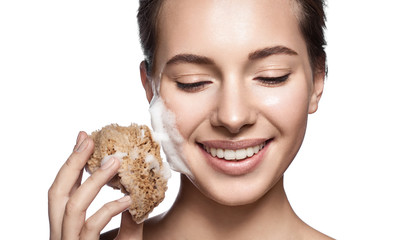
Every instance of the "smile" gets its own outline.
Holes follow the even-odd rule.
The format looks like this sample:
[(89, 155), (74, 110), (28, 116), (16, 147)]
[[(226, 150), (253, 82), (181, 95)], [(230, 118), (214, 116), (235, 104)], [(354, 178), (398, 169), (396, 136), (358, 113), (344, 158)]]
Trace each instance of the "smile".
[(260, 138), (258, 139), (249, 139), (237, 141), (217, 140), (197, 142), (197, 143), (207, 162), (213, 169), (227, 175), (238, 176), (247, 174), (254, 171), (260, 164), (263, 160), (266, 152), (274, 139), (273, 138), (269, 139)]
[(253, 155), (258, 153), (266, 144), (266, 142), (263, 143), (255, 146), (254, 146), (246, 148), (233, 150), (235, 149), (228, 149), (216, 148), (205, 146), (203, 144), (203, 149), (214, 157), (216, 157), (222, 159), (233, 161), (238, 160), (242, 160), (248, 157), (252, 157)]
[(249, 158), (261, 151), (266, 145), (270, 141), (258, 140), (248, 140), (250, 141), (234, 142), (219, 141), (215, 142), (216, 141), (200, 144), (199, 144), (203, 149), (213, 157), (216, 157), (223, 160), (233, 161), (237, 161)]

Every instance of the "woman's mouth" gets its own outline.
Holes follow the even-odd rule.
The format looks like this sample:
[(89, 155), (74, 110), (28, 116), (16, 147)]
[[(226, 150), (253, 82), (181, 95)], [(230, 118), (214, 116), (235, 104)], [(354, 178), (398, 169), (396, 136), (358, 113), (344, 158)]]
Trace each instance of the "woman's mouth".
[(210, 141), (199, 143), (198, 144), (202, 151), (207, 161), (212, 168), (227, 175), (243, 175), (252, 172), (263, 160), (267, 147), (273, 139), (250, 139), (252, 140), (236, 141)]
[(246, 158), (251, 157), (259, 152), (266, 144), (266, 142), (265, 142), (258, 145), (240, 149), (227, 149), (210, 147), (203, 145), (202, 146), (204, 150), (214, 157), (216, 157), (222, 159), (231, 161), (242, 160)]

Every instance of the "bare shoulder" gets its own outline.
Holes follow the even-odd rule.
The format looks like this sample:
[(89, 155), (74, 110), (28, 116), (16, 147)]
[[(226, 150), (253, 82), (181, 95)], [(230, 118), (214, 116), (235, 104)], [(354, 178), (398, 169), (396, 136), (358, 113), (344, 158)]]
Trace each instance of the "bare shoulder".
[(335, 239), (324, 234), (320, 232), (316, 231), (316, 233), (311, 234), (308, 239), (324, 240), (335, 240)]
[(119, 228), (118, 228), (111, 230), (102, 234), (101, 234), (99, 239), (102, 240), (111, 240), (115, 239), (118, 233)]
[(308, 227), (310, 228), (306, 228), (306, 229), (303, 234), (305, 236), (304, 239), (322, 240), (333, 240), (335, 239), (309, 226)]
[(162, 221), (164, 217), (164, 213), (159, 215), (151, 218), (145, 221), (144, 223), (143, 238), (147, 240), (165, 239), (165, 231), (168, 227), (165, 227), (165, 223)]
[[(164, 216), (165, 215), (160, 215), (149, 219), (144, 222), (144, 232), (143, 230), (145, 240), (151, 240), (166, 239), (170, 238), (171, 234), (167, 230), (173, 230), (162, 221)], [(299, 239), (316, 240), (333, 240), (335, 239), (322, 233), (313, 228), (308, 225), (304, 224), (304, 227), (299, 231), (300, 235)], [(115, 239), (118, 233), (119, 228), (117, 228), (101, 234), (100, 239), (103, 240), (111, 240)]]
[[(149, 239), (147, 240), (154, 239), (158, 239), (156, 234), (153, 233), (157, 233), (161, 232), (155, 229), (157, 229), (162, 216), (156, 216), (145, 221), (144, 224), (144, 239)], [(99, 239), (102, 240), (114, 240), (118, 234), (119, 228), (116, 228), (101, 234)]]

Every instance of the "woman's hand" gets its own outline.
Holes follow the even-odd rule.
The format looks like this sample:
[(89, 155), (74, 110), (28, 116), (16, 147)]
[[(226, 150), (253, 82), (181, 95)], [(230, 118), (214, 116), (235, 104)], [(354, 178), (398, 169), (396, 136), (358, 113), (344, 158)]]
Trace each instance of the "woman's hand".
[[(94, 147), (93, 140), (89, 138), (85, 132), (80, 132), (77, 139), (76, 144), (71, 155), (62, 167), (56, 177), (48, 193), (49, 207), (48, 205), (50, 228), (50, 240), (65, 239), (99, 239), (100, 233), (111, 219), (111, 218), (124, 211), (130, 206), (130, 197), (126, 196), (118, 200), (107, 203), (93, 215), (86, 220), (86, 210), (94, 199), (100, 190), (117, 172), (121, 164), (118, 159), (112, 158), (103, 165), (81, 185), (82, 172), (86, 163), (93, 151)], [(121, 226), (117, 239), (142, 239), (142, 224), (138, 225), (134, 223), (129, 214), (123, 214)]]

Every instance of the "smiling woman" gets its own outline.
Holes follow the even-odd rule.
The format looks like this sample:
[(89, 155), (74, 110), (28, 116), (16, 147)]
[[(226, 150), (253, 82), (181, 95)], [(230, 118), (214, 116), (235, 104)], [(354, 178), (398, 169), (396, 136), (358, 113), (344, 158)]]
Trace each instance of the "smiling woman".
[[(158, 36), (153, 68), (150, 74), (143, 68), (141, 76), (144, 86), (154, 86), (155, 89), (147, 87), (145, 91), (153, 93), (155, 98), (161, 98), (167, 109), (176, 114), (176, 126), (183, 140), (180, 145), (187, 165), (192, 173), (190, 179), (195, 188), (182, 196), (198, 195), (214, 201), (216, 214), (231, 205), (236, 215), (244, 215), (244, 220), (257, 213), (252, 211), (235, 211), (236, 207), (254, 204), (264, 206), (263, 200), (271, 201), (270, 193), (274, 191), (276, 185), (282, 185), (282, 176), (296, 154), (302, 142), (306, 127), (307, 115), (315, 111), (323, 88), (323, 72), (316, 74), (312, 70), (305, 40), (300, 33), (298, 23), (289, 1), (265, 1), (257, 4), (252, 1), (242, 1), (234, 5), (228, 1), (213, 2), (207, 1), (165, 1), (161, 9), (158, 22)], [(233, 155), (249, 148), (258, 148), (257, 153), (240, 161), (230, 161), (237, 158)], [(216, 149), (216, 157), (209, 153), (208, 149)], [(211, 208), (197, 205), (196, 209), (207, 209)], [(166, 215), (165, 221), (173, 216)], [(279, 219), (288, 219), (284, 216)]]
[[(146, 64), (142, 64), (141, 77), (150, 101), (155, 102), (161, 100), (167, 110), (174, 114), (176, 126), (182, 140), (178, 146), (183, 156), (181, 160), (188, 167), (190, 174), (182, 175), (182, 184), (178, 199), (172, 209), (165, 215), (152, 219), (145, 223), (145, 237), (155, 239), (184, 237), (188, 239), (227, 239), (253, 238), (258, 239), (275, 239), (285, 235), (297, 239), (310, 236), (317, 239), (327, 237), (304, 224), (292, 211), (283, 189), (283, 174), (297, 153), (304, 138), (308, 114), (315, 112), (322, 92), (325, 72), (325, 55), (323, 51), (316, 54), (302, 32), (300, 20), (303, 9), (301, 3), (290, 1), (242, 1), (234, 3), (230, 1), (164, 1), (158, 8), (157, 24), (152, 26), (151, 37), (156, 36), (156, 41), (145, 47), (145, 27), (141, 27), (141, 35), (147, 59)], [(145, 6), (141, 5), (139, 14), (140, 26), (144, 23)], [(323, 39), (315, 44), (323, 49)], [(322, 29), (323, 21), (315, 27)], [(322, 2), (317, 2), (317, 8), (322, 7)], [(194, 227), (187, 229), (188, 223)], [(323, 19), (323, 15), (315, 15)]]
[[(161, 143), (172, 168), (181, 173), (181, 187), (175, 203), (167, 213), (150, 219), (143, 224), (135, 225), (127, 214), (123, 216), (121, 228), (102, 236), (106, 238), (119, 232), (118, 239), (132, 237), (138, 239), (331, 239), (307, 225), (295, 214), (290, 205), (283, 186), (283, 174), (294, 159), (302, 143), (306, 129), (308, 114), (316, 112), (323, 91), (325, 71), (325, 58), (323, 32), (324, 18), (322, 1), (287, 0), (239, 1), (179, 0), (149, 1), (141, 1), (138, 17), (142, 43), (146, 59), (141, 64), (141, 79), (151, 108), (153, 127)], [(73, 194), (78, 201), (70, 200), (62, 214), (50, 217), (55, 236), (70, 234), (77, 231), (79, 236), (96, 237), (110, 218), (129, 206), (126, 200), (111, 203), (83, 226), (75, 221), (76, 209), (85, 198), (92, 201), (81, 188), (97, 190), (99, 185), (90, 186), (85, 183)], [(79, 158), (86, 158), (91, 151), (91, 143), (85, 135), (80, 133), (77, 149), (84, 149), (73, 154)], [(91, 179), (101, 179), (103, 185), (115, 172), (118, 164), (116, 160), (106, 173), (94, 173)], [(82, 165), (71, 158), (68, 165)], [(63, 215), (64, 220), (62, 229), (58, 218)], [(51, 190), (58, 188), (56, 181)]]

